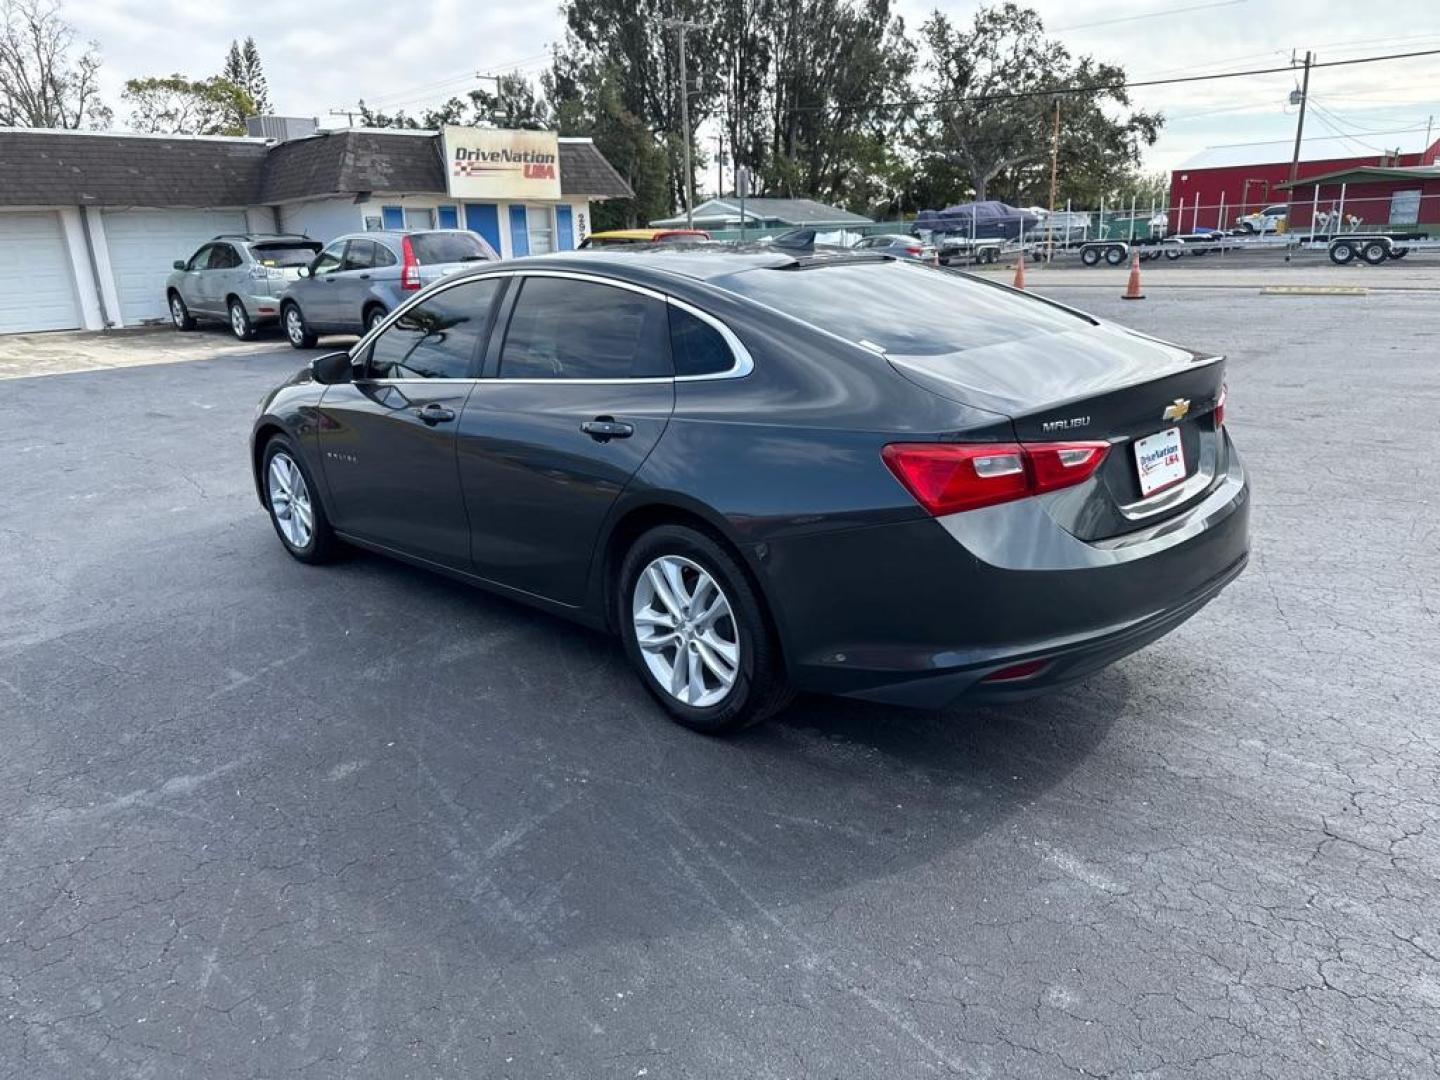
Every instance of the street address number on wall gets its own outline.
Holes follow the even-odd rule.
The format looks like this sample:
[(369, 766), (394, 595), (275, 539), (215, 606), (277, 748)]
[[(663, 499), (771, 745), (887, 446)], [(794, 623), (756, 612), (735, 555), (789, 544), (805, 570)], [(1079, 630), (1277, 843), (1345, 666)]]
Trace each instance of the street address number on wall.
[(554, 132), (487, 129), (447, 125), (443, 130), (443, 149), (446, 165), (446, 177), (449, 195), (463, 198), (556, 200), (560, 198), (558, 138)]

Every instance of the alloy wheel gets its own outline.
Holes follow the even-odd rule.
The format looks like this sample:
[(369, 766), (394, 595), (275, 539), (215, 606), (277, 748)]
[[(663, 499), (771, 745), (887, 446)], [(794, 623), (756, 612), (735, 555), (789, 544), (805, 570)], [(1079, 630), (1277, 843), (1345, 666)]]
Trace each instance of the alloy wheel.
[(182, 326), (185, 320), (186, 312), (182, 301), (177, 295), (171, 298), (170, 308), (173, 322), (176, 327)]
[(650, 674), (674, 699), (692, 707), (704, 708), (716, 705), (730, 694), (739, 671), (740, 655), (739, 631), (730, 602), (712, 575), (693, 560), (668, 554), (652, 561), (637, 578), (632, 601), (632, 619), (636, 641)]
[(285, 322), (286, 333), (292, 343), (298, 344), (304, 341), (304, 326), (302, 317), (298, 308), (292, 306), (286, 309)]
[(314, 521), (310, 494), (302, 473), (291, 457), (283, 451), (277, 453), (271, 458), (268, 474), (268, 493), (272, 512), (283, 536), (294, 548), (303, 549), (308, 546), (313, 535)]
[(249, 333), (243, 308), (238, 304), (232, 304), (230, 310), (230, 318), (232, 330), (235, 336), (242, 339)]

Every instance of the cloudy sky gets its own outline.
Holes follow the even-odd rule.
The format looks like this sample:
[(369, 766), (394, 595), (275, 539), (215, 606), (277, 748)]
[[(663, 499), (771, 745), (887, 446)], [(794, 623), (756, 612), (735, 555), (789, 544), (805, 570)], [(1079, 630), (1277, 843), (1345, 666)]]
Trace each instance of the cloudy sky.
[[(371, 106), (416, 111), (475, 85), (474, 72), (518, 71), (535, 76), (546, 64), (546, 50), (562, 31), (557, 6), (477, 0), (317, 0), (281, 7), (237, 0), (66, 0), (65, 16), (102, 47), (106, 95), (123, 122), (118, 93), (125, 78), (179, 72), (196, 77), (216, 72), (232, 37), (256, 36), (277, 110), (344, 124), (327, 113), (364, 98)], [(1294, 50), (1314, 49), (1321, 61), (1440, 48), (1440, 4), (1435, 0), (1382, 0), (1370, 6), (1350, 0), (1038, 0), (1029, 1), (1073, 51), (1124, 64), (1132, 80), (1285, 65)], [(1308, 134), (1332, 137), (1338, 155), (1374, 153), (1383, 148), (1421, 149), (1432, 112), (1440, 136), (1440, 55), (1401, 62), (1318, 69), (1313, 74)], [(1135, 91), (1136, 103), (1167, 113), (1162, 139), (1147, 157), (1148, 167), (1169, 169), (1207, 146), (1293, 138), (1295, 116), (1286, 99), (1297, 82), (1289, 73)], [(979, 6), (974, 0), (896, 0), (900, 13), (915, 27), (936, 7), (964, 20)]]

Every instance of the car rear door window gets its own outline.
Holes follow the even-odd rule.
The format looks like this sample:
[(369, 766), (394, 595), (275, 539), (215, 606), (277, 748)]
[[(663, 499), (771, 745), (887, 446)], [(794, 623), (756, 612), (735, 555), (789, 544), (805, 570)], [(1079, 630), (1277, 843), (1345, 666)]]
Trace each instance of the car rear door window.
[(381, 268), (388, 267), (396, 265), (398, 261), (396, 257), (385, 244), (377, 242), (374, 245), (374, 267)]
[(526, 276), (509, 322), (500, 362), (499, 377), (517, 379), (619, 379), (670, 376), (668, 306), (658, 299), (614, 286), (565, 278)]
[(668, 305), (671, 345), (674, 373), (677, 377), (711, 375), (729, 371), (736, 363), (730, 347), (718, 330), (691, 313), (673, 305)]
[(367, 362), (367, 376), (373, 379), (423, 379), (466, 378), (473, 374), (472, 363), (485, 336), (491, 312), (503, 282), (502, 278), (488, 278), (440, 290), (406, 309), (373, 343)]
[(342, 271), (353, 271), (371, 269), (374, 265), (376, 244), (371, 240), (351, 240), (347, 245), (341, 267)]

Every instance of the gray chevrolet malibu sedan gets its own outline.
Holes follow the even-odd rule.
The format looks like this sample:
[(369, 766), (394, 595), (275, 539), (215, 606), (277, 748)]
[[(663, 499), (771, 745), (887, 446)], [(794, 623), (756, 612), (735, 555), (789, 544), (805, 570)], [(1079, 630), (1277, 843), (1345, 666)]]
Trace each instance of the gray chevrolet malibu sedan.
[(289, 287), (281, 299), (281, 317), (286, 336), (294, 348), (313, 348), (320, 333), (360, 333), (375, 327), (390, 312), (423, 287), (447, 275), (500, 257), (481, 236), (466, 230), (386, 230), (343, 235), (330, 242)]
[(201, 246), (188, 260), (176, 260), (167, 282), (167, 306), (176, 330), (193, 331), (201, 320), (225, 321), (237, 338), (248, 340), (260, 325), (276, 322), (280, 316), (280, 294), (314, 259), (321, 248), (320, 242), (298, 235), (264, 234), (220, 234)]
[[(795, 688), (932, 708), (967, 699), (1013, 700), (1072, 684), (1180, 626), (1240, 573), (1248, 557), (1249, 482), (1226, 428), (1225, 362), (1217, 354), (1175, 346), (981, 279), (882, 255), (691, 250), (550, 255), (459, 273), (417, 294), (348, 351), (322, 356), (263, 400), (251, 437), (256, 491), (288, 553), (307, 564), (327, 561), (344, 542), (371, 549), (616, 633), (643, 684), (678, 722), (704, 732), (732, 731), (781, 708)], [(1163, 687), (1172, 653), (1135, 671)]]

